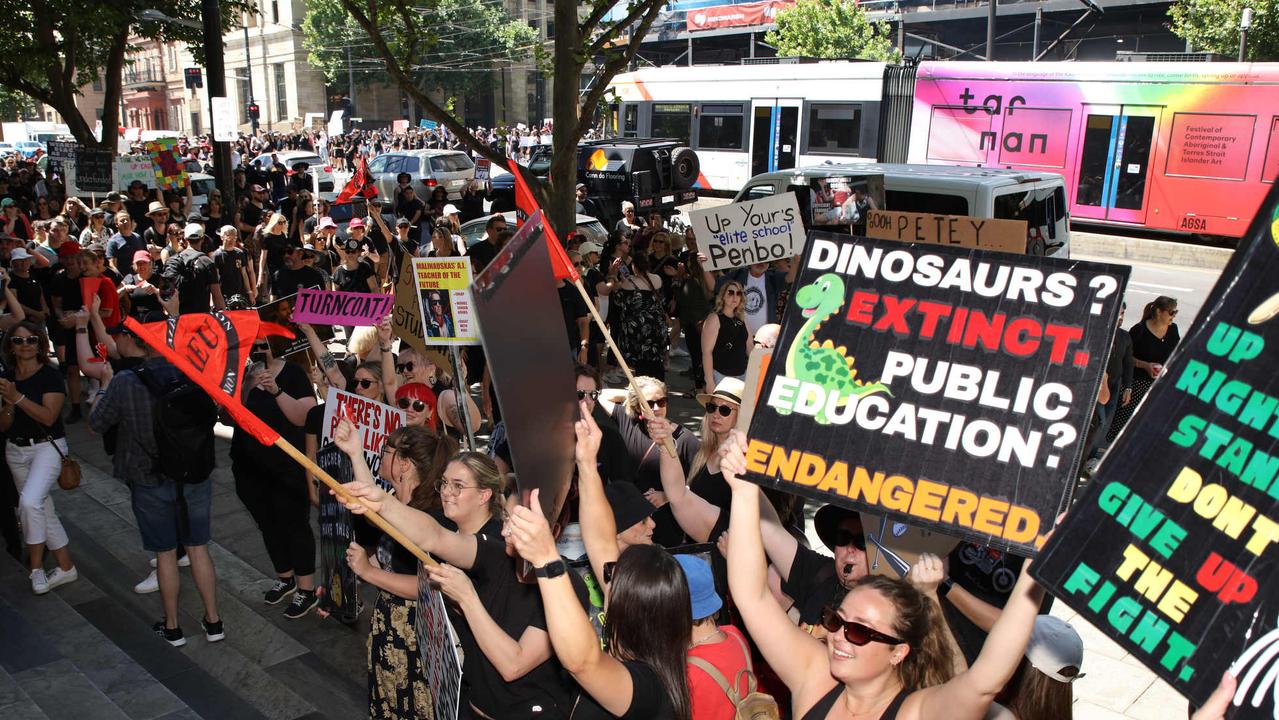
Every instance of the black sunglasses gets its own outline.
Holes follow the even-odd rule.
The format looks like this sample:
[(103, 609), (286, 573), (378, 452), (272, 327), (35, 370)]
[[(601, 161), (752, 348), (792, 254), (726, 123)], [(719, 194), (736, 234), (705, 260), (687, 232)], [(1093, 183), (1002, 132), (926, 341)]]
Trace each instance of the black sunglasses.
[(13, 345), (37, 345), (41, 339), (37, 336), (31, 335), (29, 336), (11, 336), (10, 340)]
[(378, 380), (374, 379), (356, 379), (352, 382), (361, 389), (368, 389), (379, 382)]
[(427, 408), (427, 404), (421, 400), (416, 400), (407, 397), (397, 399), (398, 408), (407, 410), (411, 407), (416, 412), (422, 412)]
[(832, 543), (832, 547), (842, 547), (851, 545), (864, 552), (866, 548), (866, 541), (864, 535), (858, 532), (853, 532), (843, 528), (836, 529), (831, 539)]
[(705, 408), (708, 414), (717, 412), (724, 417), (729, 417), (737, 407), (729, 404), (720, 404), (712, 402), (707, 402)]
[(662, 397), (656, 398), (649, 402), (649, 406), (656, 408), (663, 408), (667, 406), (667, 397), (663, 395)]
[(823, 609), (821, 624), (828, 632), (833, 633), (843, 630), (845, 639), (852, 644), (860, 647), (872, 642), (878, 642), (891, 645), (900, 644), (907, 644), (903, 640), (880, 632), (862, 623), (845, 620), (832, 608), (828, 607)]
[(402, 374), (408, 372), (413, 372), (416, 364), (412, 361), (404, 363), (395, 365), (396, 372)]
[(600, 395), (600, 391), (596, 390), (589, 391), (577, 390), (576, 392), (576, 396), (579, 401), (586, 399), (588, 397), (592, 400), (597, 400)]

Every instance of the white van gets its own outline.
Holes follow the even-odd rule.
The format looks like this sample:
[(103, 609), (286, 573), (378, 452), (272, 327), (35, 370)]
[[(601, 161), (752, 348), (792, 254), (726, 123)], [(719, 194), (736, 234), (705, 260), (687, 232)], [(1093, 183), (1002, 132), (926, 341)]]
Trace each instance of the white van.
[(984, 218), (1026, 220), (1028, 225), (1026, 254), (1068, 258), (1070, 246), (1069, 213), (1062, 175), (1021, 170), (913, 164), (858, 163), (854, 164), (826, 164), (763, 174), (751, 178), (735, 198), (734, 202), (773, 195), (779, 192), (804, 190), (799, 196), (806, 199), (811, 181), (832, 178), (883, 175), (885, 210), (956, 215)]

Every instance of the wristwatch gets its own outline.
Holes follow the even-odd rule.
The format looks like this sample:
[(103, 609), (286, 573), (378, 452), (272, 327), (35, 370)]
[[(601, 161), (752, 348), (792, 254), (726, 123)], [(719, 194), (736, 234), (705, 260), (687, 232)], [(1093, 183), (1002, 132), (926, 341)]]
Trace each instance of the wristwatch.
[(546, 564), (540, 567), (535, 567), (534, 572), (535, 576), (541, 578), (554, 578), (564, 574), (568, 568), (562, 559), (557, 559)]
[(953, 581), (947, 576), (938, 586), (936, 592), (939, 598), (944, 598), (947, 596), (953, 585)]

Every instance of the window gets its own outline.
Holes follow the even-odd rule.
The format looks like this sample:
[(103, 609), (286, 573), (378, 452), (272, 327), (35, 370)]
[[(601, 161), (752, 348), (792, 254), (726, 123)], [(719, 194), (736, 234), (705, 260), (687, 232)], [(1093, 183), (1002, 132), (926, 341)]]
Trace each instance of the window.
[(368, 169), (370, 173), (382, 173), (386, 172), (386, 168), (391, 157), (387, 155), (381, 155), (368, 162)]
[(1262, 181), (1268, 183), (1275, 183), (1279, 176), (1279, 116), (1272, 118), (1267, 148), (1262, 171)]
[(860, 150), (862, 110), (859, 104), (830, 104), (825, 103), (809, 105), (806, 141), (807, 145), (806, 152), (819, 154), (858, 155)]
[(967, 199), (960, 196), (945, 194), (921, 192), (886, 190), (886, 209), (896, 211), (956, 215), (964, 216), (969, 215), (969, 204)]
[(104, 83), (101, 77), (97, 77), (92, 82), (92, 87), (93, 91), (98, 92), (104, 92)]
[(756, 185), (747, 189), (746, 193), (742, 196), (742, 201), (751, 200), (757, 200), (763, 198), (771, 197), (775, 192), (775, 187), (772, 185)]
[(285, 71), (285, 65), (282, 63), (272, 64), (277, 107), (276, 114), (277, 120), (283, 120), (289, 117), (287, 98), (287, 87)]
[(271, 14), (272, 22), (276, 24), (280, 24), (280, 19), (279, 4), (278, 0), (271, 0), (270, 4), (271, 6)]
[(638, 106), (634, 104), (624, 104), (622, 110), (623, 118), (622, 137), (638, 137), (639, 126), (638, 121)]
[(473, 164), (468, 156), (462, 153), (434, 156), (430, 158), (431, 171), (436, 173), (443, 172), (463, 172), (473, 168)]
[(744, 150), (744, 105), (736, 104), (702, 104), (699, 121), (698, 148), (706, 149)]
[(397, 172), (404, 172), (416, 176), (420, 170), (420, 159), (415, 156), (404, 156), (403, 160)]
[(250, 122), (248, 110), (248, 94), (249, 72), (247, 67), (245, 68), (234, 68), (234, 73), (238, 92), (240, 99), (240, 103), (242, 118), (241, 122), (246, 124)]
[(668, 138), (677, 139), (684, 145), (689, 144), (691, 124), (691, 105), (687, 103), (653, 103), (652, 108), (651, 129), (650, 138)]

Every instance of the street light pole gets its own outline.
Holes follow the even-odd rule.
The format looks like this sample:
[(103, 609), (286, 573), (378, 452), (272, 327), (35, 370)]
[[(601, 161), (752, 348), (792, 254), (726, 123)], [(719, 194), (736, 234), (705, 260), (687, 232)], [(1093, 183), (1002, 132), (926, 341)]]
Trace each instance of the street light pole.
[(224, 203), (230, 202), (234, 199), (233, 188), (230, 148), (228, 143), (214, 141), (213, 122), (212, 97), (226, 97), (225, 68), (223, 58), (224, 49), (222, 38), (220, 9), (218, 0), (201, 0), (203, 47), (207, 77), (206, 88), (210, 100), (209, 137), (213, 153), (214, 167), (214, 175)]
[(997, 0), (989, 0), (986, 49), (986, 61), (994, 61), (994, 51), (997, 11)]
[(1238, 55), (1238, 62), (1246, 62), (1247, 35), (1251, 26), (1252, 16), (1252, 7), (1245, 7), (1242, 11), (1240, 22), (1240, 45)]
[[(248, 27), (246, 23), (242, 26), (244, 38), (246, 69), (246, 76), (248, 105), (255, 105), (253, 90)], [(258, 118), (249, 114), (252, 134), (256, 136), (259, 126)], [(248, 113), (246, 104), (246, 115)]]

